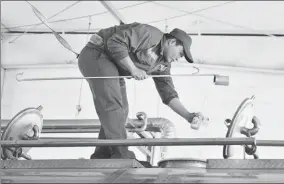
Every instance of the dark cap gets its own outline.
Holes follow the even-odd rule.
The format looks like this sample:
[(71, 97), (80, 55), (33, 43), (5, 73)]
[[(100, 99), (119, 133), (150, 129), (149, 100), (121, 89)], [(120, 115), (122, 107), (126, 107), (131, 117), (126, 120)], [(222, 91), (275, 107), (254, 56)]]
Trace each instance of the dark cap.
[(193, 59), (191, 54), (190, 49), (192, 42), (192, 40), (190, 36), (185, 32), (184, 31), (177, 28), (176, 28), (169, 33), (171, 35), (182, 42), (184, 49), (184, 55), (186, 59), (189, 63), (193, 63)]

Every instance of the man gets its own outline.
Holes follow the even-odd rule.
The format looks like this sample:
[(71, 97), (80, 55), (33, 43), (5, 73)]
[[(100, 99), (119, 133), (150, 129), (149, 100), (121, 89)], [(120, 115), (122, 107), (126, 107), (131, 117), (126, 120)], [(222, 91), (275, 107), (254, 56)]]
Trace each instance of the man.
[[(191, 39), (185, 32), (179, 29), (174, 29), (171, 33), (167, 34), (162, 33), (159, 29), (149, 25), (137, 23), (131, 23), (100, 30), (99, 32), (91, 37), (90, 41), (82, 50), (78, 59), (79, 68), (83, 76), (87, 77), (112, 76), (132, 76), (138, 80), (146, 79), (148, 75), (170, 75), (171, 63), (184, 56), (189, 63), (194, 63), (190, 53)], [(128, 102), (126, 92), (126, 88), (124, 79), (112, 78), (107, 79), (87, 79), (92, 92), (96, 111), (101, 123), (101, 128), (99, 134), (99, 139), (127, 139), (125, 125), (128, 115)], [(159, 78), (153, 78), (157, 90), (164, 104), (168, 105), (171, 109), (188, 121), (197, 130), (200, 123), (193, 123), (203, 121), (204, 117), (201, 113), (191, 113), (187, 111), (180, 101), (171, 77), (163, 77)], [(134, 153), (128, 150), (128, 146), (117, 146), (115, 147), (97, 147), (91, 158), (135, 158)]]

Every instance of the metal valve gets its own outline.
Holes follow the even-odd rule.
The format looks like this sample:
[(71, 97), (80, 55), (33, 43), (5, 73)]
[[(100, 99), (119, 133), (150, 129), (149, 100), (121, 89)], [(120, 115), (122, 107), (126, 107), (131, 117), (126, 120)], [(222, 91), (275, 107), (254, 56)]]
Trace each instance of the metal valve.
[(26, 140), (38, 140), (39, 138), (40, 131), (38, 126), (36, 125), (34, 125), (32, 129), (34, 133), (33, 132), (33, 136), (26, 135), (28, 134), (23, 135), (23, 139)]
[(258, 132), (260, 128), (260, 122), (258, 118), (254, 116), (252, 120), (253, 126), (254, 124), (253, 128), (250, 129), (245, 127), (241, 127), (240, 130), (241, 134), (243, 134), (247, 136), (248, 137), (254, 136), (257, 132), (258, 134)]
[[(136, 116), (138, 120), (139, 121), (129, 121), (129, 123), (132, 127), (132, 129), (128, 131), (133, 132), (142, 132), (146, 130), (148, 123), (148, 118), (146, 114), (147, 113), (142, 112), (138, 112), (136, 115)], [(141, 123), (142, 120), (142, 125)]]

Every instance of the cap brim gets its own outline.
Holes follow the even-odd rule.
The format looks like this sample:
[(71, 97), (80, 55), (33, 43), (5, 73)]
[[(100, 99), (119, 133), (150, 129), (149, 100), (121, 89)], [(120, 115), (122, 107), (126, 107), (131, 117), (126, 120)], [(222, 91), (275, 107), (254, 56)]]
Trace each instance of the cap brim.
[(193, 63), (194, 62), (191, 54), (190, 49), (184, 49), (184, 56), (186, 60), (190, 63)]

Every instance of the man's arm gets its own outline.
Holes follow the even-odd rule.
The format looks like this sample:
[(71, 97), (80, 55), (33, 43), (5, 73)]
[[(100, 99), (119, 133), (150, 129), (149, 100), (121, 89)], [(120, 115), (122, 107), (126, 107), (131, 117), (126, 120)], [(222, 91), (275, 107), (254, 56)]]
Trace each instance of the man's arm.
[(133, 77), (137, 80), (142, 80), (147, 78), (147, 73), (143, 70), (140, 69), (135, 66), (133, 62), (130, 58), (129, 56), (128, 56), (124, 58), (119, 61), (118, 60), (118, 65), (124, 69), (130, 72)]
[[(183, 105), (179, 99), (178, 93), (176, 91), (174, 86), (173, 81), (171, 77), (156, 77), (158, 78), (153, 78), (154, 82), (155, 82), (156, 88), (164, 104), (169, 106), (172, 110), (178, 114), (186, 120), (191, 123), (194, 116), (194, 113), (190, 113)], [(157, 73), (159, 72), (152, 73), (155, 75), (170, 75), (170, 65), (165, 71), (161, 72)]]
[(191, 123), (195, 115), (195, 113), (191, 113), (186, 109), (178, 98), (173, 98), (169, 103), (168, 105), (171, 109), (182, 117), (190, 123)]

